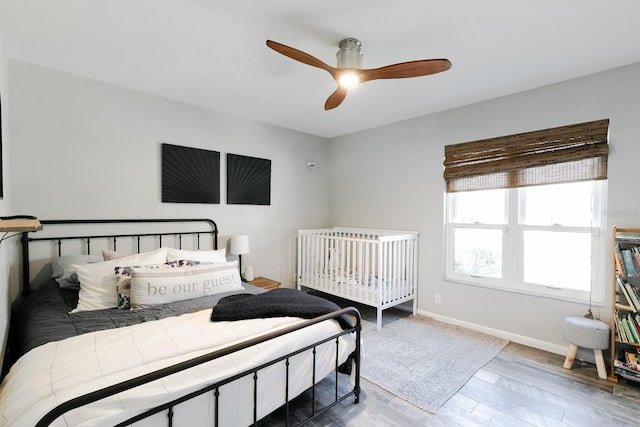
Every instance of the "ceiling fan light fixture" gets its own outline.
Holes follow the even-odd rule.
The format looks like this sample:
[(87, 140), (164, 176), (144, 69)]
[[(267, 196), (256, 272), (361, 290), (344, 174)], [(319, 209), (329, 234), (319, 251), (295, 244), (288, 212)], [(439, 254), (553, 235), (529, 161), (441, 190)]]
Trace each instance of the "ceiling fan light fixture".
[(353, 68), (362, 69), (362, 62), (363, 54), (361, 49), (362, 45), (360, 41), (354, 38), (345, 38), (339, 42), (339, 50), (336, 55), (337, 59), (337, 68)]
[(359, 73), (354, 70), (345, 70), (340, 73), (339, 79), (338, 77), (338, 82), (340, 86), (349, 89), (354, 88), (359, 85), (360, 81)]
[(349, 89), (356, 87), (360, 82), (360, 77), (357, 70), (362, 69), (362, 63), (363, 53), (361, 49), (362, 45), (360, 41), (354, 38), (345, 38), (339, 42), (339, 50), (336, 55), (337, 59), (337, 68), (339, 71), (339, 75), (337, 79), (339, 86)]

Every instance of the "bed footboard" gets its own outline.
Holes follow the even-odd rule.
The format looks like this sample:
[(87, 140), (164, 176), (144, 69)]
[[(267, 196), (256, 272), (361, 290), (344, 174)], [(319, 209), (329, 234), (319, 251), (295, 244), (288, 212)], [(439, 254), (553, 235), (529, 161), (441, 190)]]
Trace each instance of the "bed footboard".
[[(360, 387), (360, 350), (361, 319), (359, 311), (353, 307), (349, 307), (290, 326), (180, 363), (175, 365), (133, 378), (69, 400), (52, 409), (37, 423), (36, 427), (48, 426), (67, 412), (174, 374), (197, 367), (203, 364), (276, 338), (343, 315), (349, 315), (354, 321), (353, 327), (265, 363), (204, 387), (196, 391), (172, 400), (117, 424), (117, 426), (127, 426), (164, 411), (167, 415), (167, 426), (174, 425), (174, 407), (206, 393), (212, 392), (215, 406), (214, 425), (219, 426), (218, 404), (222, 386), (244, 377), (251, 376), (254, 382), (252, 399), (253, 413), (253, 425), (257, 425), (259, 418), (257, 409), (258, 391), (257, 382), (261, 371), (277, 363), (285, 362), (286, 369), (285, 402), (286, 425), (289, 425), (289, 402), (294, 396), (289, 396), (289, 364), (291, 359), (302, 353), (311, 351), (313, 355), (312, 384), (312, 394), (310, 414), (298, 425), (304, 425), (353, 395), (355, 404), (359, 403)], [(333, 371), (335, 375), (335, 394), (331, 403), (321, 408), (316, 408), (315, 390), (316, 384), (319, 379), (315, 378), (316, 366), (315, 350), (318, 346), (335, 341), (336, 351), (336, 362)], [(341, 366), (338, 362), (337, 354), (341, 335), (355, 334), (355, 348), (347, 364), (353, 363), (353, 371), (349, 368), (353, 377), (354, 388), (339, 396), (338, 375)]]

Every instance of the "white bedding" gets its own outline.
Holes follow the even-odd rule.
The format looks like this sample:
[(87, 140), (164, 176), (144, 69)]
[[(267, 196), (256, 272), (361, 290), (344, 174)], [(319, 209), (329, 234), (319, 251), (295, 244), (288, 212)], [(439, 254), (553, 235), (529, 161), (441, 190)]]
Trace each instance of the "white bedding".
[[(0, 426), (32, 426), (53, 407), (76, 396), (201, 355), (219, 348), (301, 321), (291, 317), (246, 320), (230, 322), (210, 322), (211, 309), (122, 328), (90, 333), (43, 345), (28, 352), (13, 366), (0, 387)], [(52, 426), (105, 426), (114, 424), (161, 403), (201, 388), (204, 384), (220, 380), (341, 331), (336, 321), (326, 321), (242, 351), (75, 410), (61, 417)], [(220, 398), (220, 424), (224, 426), (248, 425), (253, 422), (253, 379), (248, 377), (222, 388)], [(258, 419), (284, 404), (284, 362), (260, 372), (258, 379)], [(212, 394), (208, 393), (175, 409), (174, 426), (213, 425), (214, 410)], [(311, 386), (312, 355), (308, 352), (293, 358), (290, 367), (289, 392), (291, 398)], [(316, 374), (317, 382), (335, 368), (335, 342), (331, 341), (318, 348)], [(341, 338), (339, 357), (341, 364), (354, 349), (355, 336), (348, 335)], [(166, 413), (161, 413), (135, 425), (166, 425)]]

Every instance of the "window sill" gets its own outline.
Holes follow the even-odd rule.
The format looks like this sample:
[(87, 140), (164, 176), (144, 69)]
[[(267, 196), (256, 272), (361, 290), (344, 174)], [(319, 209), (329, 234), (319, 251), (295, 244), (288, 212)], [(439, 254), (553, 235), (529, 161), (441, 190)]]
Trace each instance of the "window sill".
[[(543, 298), (570, 303), (589, 305), (589, 299), (588, 295), (584, 298), (576, 297), (572, 297), (565, 295), (555, 295), (549, 292), (537, 291), (533, 289), (517, 288), (507, 288), (503, 286), (489, 284), (472, 281), (467, 281), (457, 278), (444, 277), (442, 282), (479, 288), (483, 288), (503, 292), (533, 297)], [(604, 301), (593, 296), (591, 303), (592, 307), (604, 308), (605, 306)]]

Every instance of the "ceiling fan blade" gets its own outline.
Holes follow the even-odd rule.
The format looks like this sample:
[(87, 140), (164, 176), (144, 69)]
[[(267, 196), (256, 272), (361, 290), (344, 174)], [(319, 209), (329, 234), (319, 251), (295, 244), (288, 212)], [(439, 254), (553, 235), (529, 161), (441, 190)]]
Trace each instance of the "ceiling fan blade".
[(311, 55), (299, 50), (282, 44), (271, 40), (266, 41), (267, 46), (281, 54), (295, 60), (311, 66), (326, 70), (335, 78), (336, 69)]
[(324, 109), (327, 110), (333, 109), (340, 105), (346, 97), (348, 89), (340, 86), (328, 97), (325, 103)]
[(395, 64), (374, 69), (367, 69), (361, 71), (360, 80), (362, 82), (378, 79), (385, 79), (406, 78), (423, 76), (438, 73), (451, 69), (451, 62), (447, 59), (431, 59), (427, 60), (419, 60)]

